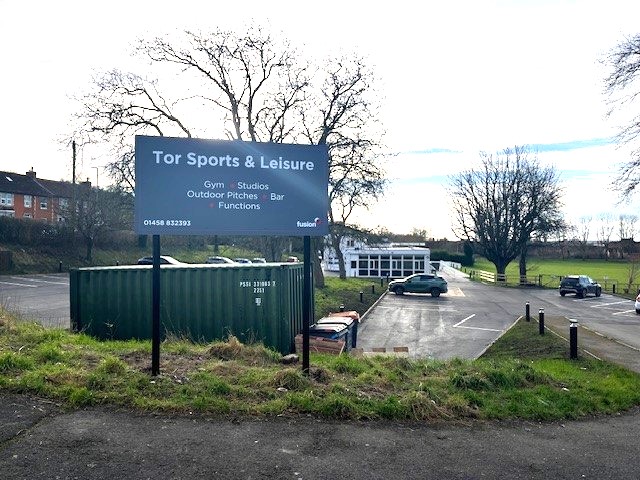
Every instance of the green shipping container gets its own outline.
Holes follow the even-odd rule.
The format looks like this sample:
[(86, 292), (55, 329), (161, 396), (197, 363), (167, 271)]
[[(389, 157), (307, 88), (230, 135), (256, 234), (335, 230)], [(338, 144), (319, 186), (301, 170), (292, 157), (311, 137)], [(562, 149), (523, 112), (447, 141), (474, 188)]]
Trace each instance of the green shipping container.
[[(303, 264), (285, 263), (249, 265), (188, 265), (184, 266), (162, 265), (160, 273), (160, 319), (163, 337), (169, 334), (206, 342), (225, 338), (233, 334), (243, 343), (260, 342), (284, 354), (294, 351), (294, 336), (302, 331)], [(152, 330), (152, 266), (131, 266), (103, 267), (74, 269), (70, 273), (70, 316), (73, 329), (103, 339), (150, 339)]]

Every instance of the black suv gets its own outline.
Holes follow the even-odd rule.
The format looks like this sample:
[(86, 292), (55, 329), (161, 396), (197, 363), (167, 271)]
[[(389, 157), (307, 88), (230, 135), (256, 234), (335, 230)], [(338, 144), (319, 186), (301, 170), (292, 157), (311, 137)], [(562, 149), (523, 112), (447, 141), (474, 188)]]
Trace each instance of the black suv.
[(602, 286), (586, 275), (571, 275), (563, 278), (560, 283), (559, 290), (560, 295), (564, 296), (568, 293), (575, 293), (577, 297), (582, 298), (586, 297), (590, 293), (594, 294), (597, 297), (601, 296)]

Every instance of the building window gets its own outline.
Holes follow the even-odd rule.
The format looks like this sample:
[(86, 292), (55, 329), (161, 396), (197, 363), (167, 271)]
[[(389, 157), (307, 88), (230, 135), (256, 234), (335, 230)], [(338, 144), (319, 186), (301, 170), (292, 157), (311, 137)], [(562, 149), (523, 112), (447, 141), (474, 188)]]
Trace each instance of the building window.
[(14, 198), (13, 194), (11, 193), (0, 193), (0, 205), (9, 206), (13, 206)]
[(15, 216), (15, 212), (12, 210), (0, 210), (0, 217), (13, 217)]
[(24, 195), (23, 199), (23, 203), (25, 208), (30, 208), (32, 205), (32, 196), (30, 195)]
[(23, 218), (32, 218), (32, 217), (31, 213), (24, 213), (23, 216)]
[(48, 208), (48, 199), (46, 198), (42, 198), (40, 201), (40, 209), (45, 210)]
[(347, 239), (346, 243), (347, 247), (354, 247), (354, 240), (352, 239)]

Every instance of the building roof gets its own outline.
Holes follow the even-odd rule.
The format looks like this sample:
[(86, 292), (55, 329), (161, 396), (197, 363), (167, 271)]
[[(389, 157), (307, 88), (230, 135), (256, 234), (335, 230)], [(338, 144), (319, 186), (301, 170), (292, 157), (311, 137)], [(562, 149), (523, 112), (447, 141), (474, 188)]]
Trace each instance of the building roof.
[(35, 172), (31, 169), (26, 175), (22, 175), (11, 172), (0, 171), (0, 192), (45, 197), (52, 197), (71, 198), (73, 185), (69, 182), (48, 180), (37, 178)]

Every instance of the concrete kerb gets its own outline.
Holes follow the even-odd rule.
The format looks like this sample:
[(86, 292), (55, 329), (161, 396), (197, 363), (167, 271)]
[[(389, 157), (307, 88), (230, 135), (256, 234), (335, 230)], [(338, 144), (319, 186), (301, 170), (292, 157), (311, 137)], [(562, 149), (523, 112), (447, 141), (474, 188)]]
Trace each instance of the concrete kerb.
[(496, 338), (492, 341), (481, 351), (479, 355), (476, 356), (474, 360), (479, 358), (490, 348), (504, 335), (512, 328), (516, 325), (516, 323), (524, 316), (518, 316), (515, 321)]

